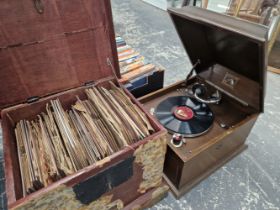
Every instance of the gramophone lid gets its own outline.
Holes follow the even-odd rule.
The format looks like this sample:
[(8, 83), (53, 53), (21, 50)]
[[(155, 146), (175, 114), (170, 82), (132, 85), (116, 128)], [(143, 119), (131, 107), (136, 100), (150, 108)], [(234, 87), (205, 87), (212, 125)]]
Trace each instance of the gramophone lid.
[(268, 27), (237, 18), (196, 7), (189, 6), (178, 9), (173, 8), (168, 10), (172, 19), (178, 34), (193, 65), (200, 59), (200, 64), (196, 67), (196, 71), (198, 74), (205, 71), (215, 64), (221, 65), (240, 75), (241, 75), (259, 84), (259, 94), (260, 102), (258, 105), (260, 110), (263, 110), (264, 89), (266, 76), (267, 60), (267, 47)]

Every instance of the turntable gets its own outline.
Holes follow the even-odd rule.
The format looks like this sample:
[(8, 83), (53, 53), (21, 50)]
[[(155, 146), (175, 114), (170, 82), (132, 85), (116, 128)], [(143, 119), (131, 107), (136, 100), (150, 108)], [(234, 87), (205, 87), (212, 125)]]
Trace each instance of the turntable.
[(155, 111), (155, 116), (162, 125), (171, 133), (176, 133), (180, 134), (185, 137), (195, 137), (201, 135), (205, 133), (210, 129), (213, 122), (214, 116), (213, 118), (213, 113), (207, 104), (199, 102), (194, 98), (189, 97), (185, 96), (174, 96), (166, 99), (161, 102), (157, 107)]
[[(266, 49), (268, 32), (266, 27), (195, 7), (187, 7), (179, 9), (170, 9), (169, 12), (177, 31), (193, 65), (193, 69), (185, 80), (179, 82), (150, 94), (140, 99), (146, 108), (168, 132), (168, 146), (164, 168), (164, 176), (176, 197), (179, 197), (214, 171), (247, 147), (245, 141), (259, 115), (264, 109), (265, 73), (267, 62)], [(186, 74), (182, 72), (182, 80)]]

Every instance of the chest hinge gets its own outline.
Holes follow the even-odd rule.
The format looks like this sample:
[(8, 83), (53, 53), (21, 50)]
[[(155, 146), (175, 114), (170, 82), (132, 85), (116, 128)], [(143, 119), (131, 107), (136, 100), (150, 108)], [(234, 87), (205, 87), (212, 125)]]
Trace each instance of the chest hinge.
[(93, 81), (89, 81), (87, 82), (86, 83), (85, 81), (84, 86), (91, 86), (95, 84), (95, 82)]
[(38, 101), (40, 98), (39, 96), (33, 96), (28, 98), (27, 97), (26, 103), (30, 104)]

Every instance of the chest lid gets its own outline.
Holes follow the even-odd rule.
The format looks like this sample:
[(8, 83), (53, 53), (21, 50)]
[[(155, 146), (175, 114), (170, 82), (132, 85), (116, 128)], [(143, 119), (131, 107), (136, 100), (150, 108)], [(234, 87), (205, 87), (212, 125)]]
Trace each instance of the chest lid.
[(196, 7), (185, 7), (180, 9), (170, 9), (168, 10), (178, 33), (193, 65), (199, 60), (199, 64), (195, 68), (197, 74), (213, 85), (218, 89), (223, 91), (245, 103), (252, 106), (263, 112), (264, 100), (264, 95), (267, 61), (267, 43), (268, 29), (267, 27), (222, 14), (203, 9)]
[[(32, 97), (41, 97), (84, 85), (119, 73), (110, 1), (108, 0), (69, 0), (65, 1), (53, 0), (30, 0), (26, 1), (10, 0), (2, 0), (0, 9), (0, 110), (6, 107), (21, 103)], [(113, 64), (108, 66), (108, 61)], [(118, 72), (112, 72), (114, 68)]]

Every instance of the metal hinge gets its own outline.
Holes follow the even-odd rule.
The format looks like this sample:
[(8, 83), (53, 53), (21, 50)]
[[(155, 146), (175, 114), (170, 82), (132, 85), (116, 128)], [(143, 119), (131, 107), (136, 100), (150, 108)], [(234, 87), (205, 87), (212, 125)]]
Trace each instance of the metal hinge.
[(87, 82), (86, 83), (85, 81), (84, 86), (91, 86), (95, 84), (95, 82), (93, 81), (89, 81)]
[(39, 101), (40, 97), (38, 96), (34, 96), (27, 98), (26, 103), (30, 104), (35, 102)]

